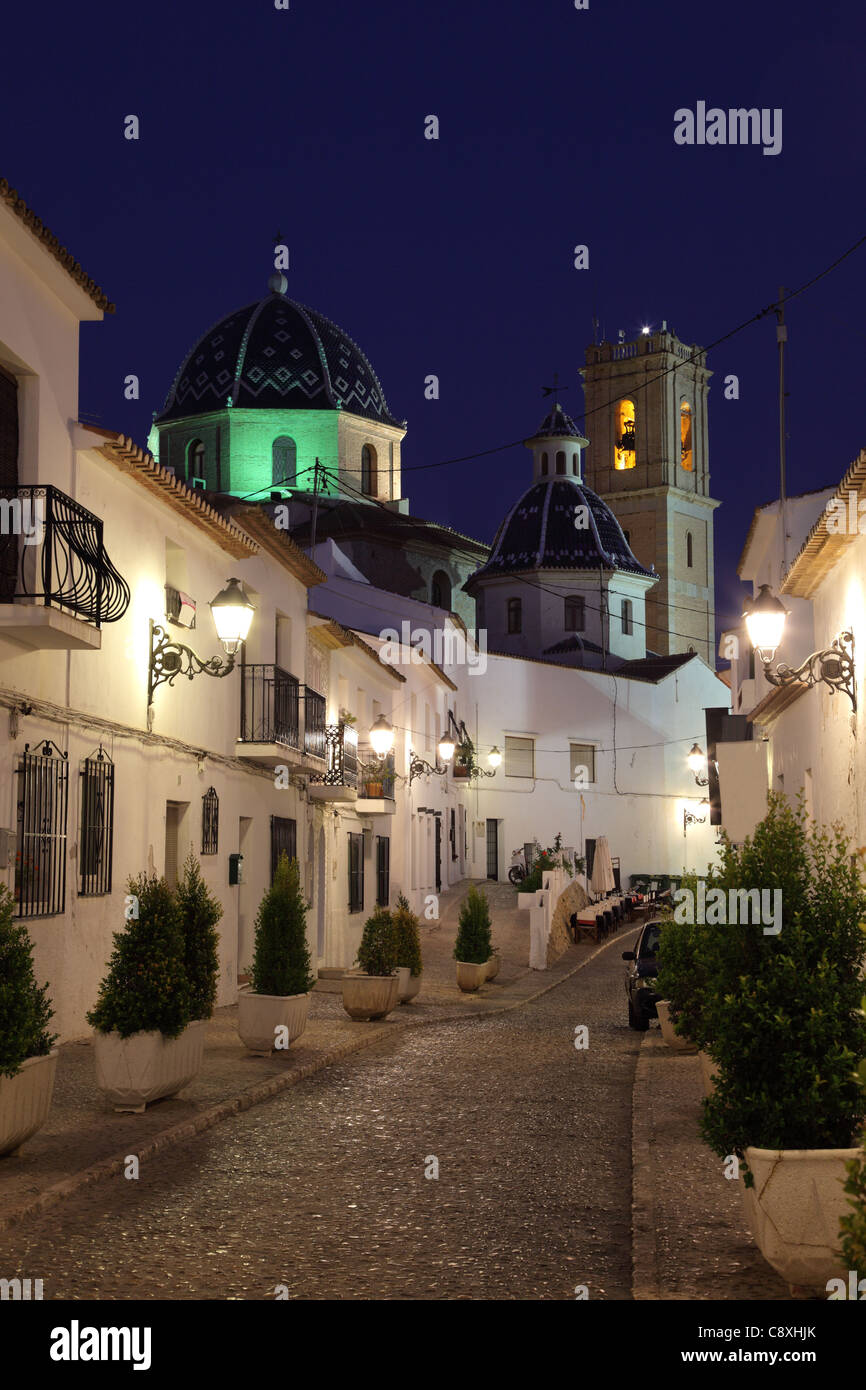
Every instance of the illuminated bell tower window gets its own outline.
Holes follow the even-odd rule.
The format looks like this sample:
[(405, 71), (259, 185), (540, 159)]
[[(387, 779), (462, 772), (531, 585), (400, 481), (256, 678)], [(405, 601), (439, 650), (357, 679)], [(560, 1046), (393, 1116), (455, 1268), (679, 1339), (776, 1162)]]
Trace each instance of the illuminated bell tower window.
[(204, 477), (205, 457), (205, 447), (203, 441), (195, 438), (190, 444), (187, 451), (187, 475), (188, 479)]
[(622, 470), (633, 468), (636, 464), (635, 406), (630, 400), (622, 399), (616, 407), (614, 445), (615, 459), (615, 469)]
[(296, 448), (295, 441), (287, 436), (280, 436), (274, 440), (272, 447), (272, 486), (294, 485), (296, 481)]
[(688, 402), (682, 401), (680, 415), (681, 455), (681, 466), (688, 471), (692, 471), (694, 466), (693, 457), (692, 434), (692, 411)]
[(372, 446), (364, 444), (361, 453), (361, 491), (366, 495), (375, 495), (377, 491), (377, 464), (376, 453)]

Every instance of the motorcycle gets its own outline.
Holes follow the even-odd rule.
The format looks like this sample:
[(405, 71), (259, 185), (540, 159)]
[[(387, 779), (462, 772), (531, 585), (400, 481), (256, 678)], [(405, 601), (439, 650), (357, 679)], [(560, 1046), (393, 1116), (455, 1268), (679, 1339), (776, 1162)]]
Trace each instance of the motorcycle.
[(525, 859), (525, 855), (523, 849), (519, 849), (512, 852), (512, 862), (508, 874), (509, 882), (516, 887), (526, 879), (527, 875), (527, 871)]

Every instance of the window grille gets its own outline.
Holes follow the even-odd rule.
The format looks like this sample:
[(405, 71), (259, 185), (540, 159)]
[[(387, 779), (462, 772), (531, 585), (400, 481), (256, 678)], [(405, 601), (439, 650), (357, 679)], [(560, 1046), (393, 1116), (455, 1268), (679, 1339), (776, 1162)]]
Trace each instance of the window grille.
[(79, 844), (80, 896), (101, 896), (111, 892), (112, 881), (113, 826), (114, 804), (114, 764), (101, 745), (97, 751), (82, 762), (80, 771), (81, 781), (81, 814)]
[(68, 789), (68, 755), (61, 752), (51, 740), (45, 740), (38, 752), (31, 752), (28, 744), (19, 759), (17, 798), (17, 840), (14, 890), (19, 918), (58, 915), (65, 911)]
[(202, 855), (215, 855), (218, 851), (219, 817), (219, 797), (212, 785), (202, 797), (202, 826), (201, 849)]

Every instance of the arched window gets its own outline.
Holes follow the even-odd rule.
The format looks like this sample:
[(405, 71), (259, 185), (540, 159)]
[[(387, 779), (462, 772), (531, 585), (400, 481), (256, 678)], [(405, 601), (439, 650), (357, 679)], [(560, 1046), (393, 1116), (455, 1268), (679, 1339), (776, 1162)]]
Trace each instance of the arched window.
[(375, 449), (366, 443), (362, 448), (361, 455), (361, 491), (366, 495), (377, 495), (377, 458)]
[(564, 603), (564, 627), (566, 631), (577, 632), (585, 631), (585, 601), (582, 595), (566, 597)]
[(689, 568), (693, 567), (693, 540), (691, 532), (686, 532), (686, 563)]
[(205, 458), (205, 447), (202, 439), (195, 439), (189, 443), (187, 450), (187, 480), (195, 477), (204, 478)]
[(296, 445), (294, 440), (287, 436), (280, 436), (273, 441), (272, 448), (272, 486), (291, 486), (296, 484)]
[(451, 582), (447, 574), (440, 570), (434, 573), (431, 583), (431, 604), (436, 607), (451, 611)]
[(627, 599), (622, 599), (621, 612), (622, 631), (623, 635), (632, 635), (633, 631), (632, 610), (632, 601)]
[(556, 452), (556, 474), (566, 474), (566, 456), (564, 451), (561, 450)]
[(575, 475), (579, 475), (579, 454), (575, 452), (572, 456), (572, 473)]
[(547, 451), (543, 451), (541, 457), (541, 472), (542, 476), (546, 476), (548, 473), (548, 455)]
[(681, 466), (688, 471), (693, 471), (692, 418), (691, 406), (686, 401), (682, 401), (680, 411), (681, 453)]
[(614, 433), (614, 464), (617, 471), (632, 468), (636, 465), (636, 413), (634, 403), (627, 399), (618, 401), (615, 410)]
[(522, 631), (522, 602), (520, 598), (510, 598), (507, 603), (507, 630), (509, 634), (520, 634)]

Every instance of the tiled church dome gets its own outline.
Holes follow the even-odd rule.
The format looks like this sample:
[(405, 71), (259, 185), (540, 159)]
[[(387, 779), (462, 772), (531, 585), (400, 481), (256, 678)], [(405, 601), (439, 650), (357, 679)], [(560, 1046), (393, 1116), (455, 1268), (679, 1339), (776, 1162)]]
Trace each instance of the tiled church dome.
[[(217, 411), (230, 403), (235, 407), (342, 410), (388, 425), (402, 425), (389, 412), (380, 382), (364, 353), (342, 330), (318, 312), (288, 299), (279, 289), (272, 289), (267, 296), (224, 317), (204, 335), (183, 361), (157, 423)], [(284, 277), (273, 278), (285, 285)]]

